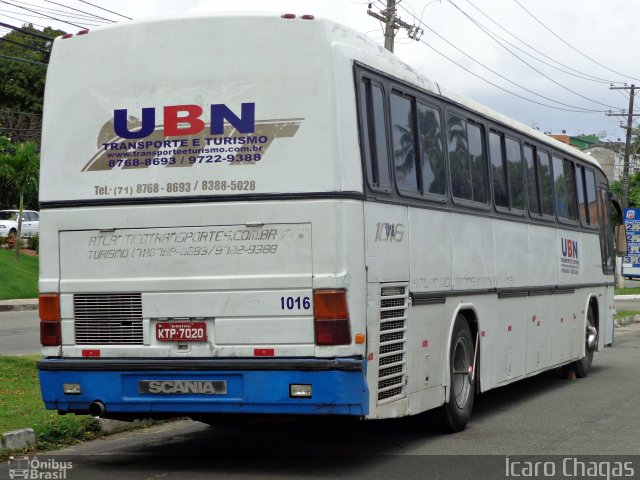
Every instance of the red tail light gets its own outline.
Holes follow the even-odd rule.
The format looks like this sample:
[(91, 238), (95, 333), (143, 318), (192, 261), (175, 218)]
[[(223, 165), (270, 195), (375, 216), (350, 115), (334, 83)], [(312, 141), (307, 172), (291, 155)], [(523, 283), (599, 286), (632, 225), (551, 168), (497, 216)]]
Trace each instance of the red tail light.
[(40, 334), (40, 341), (43, 346), (61, 346), (61, 332), (60, 317), (59, 298), (58, 294), (41, 294), (39, 297)]
[(59, 321), (40, 321), (40, 341), (43, 346), (61, 346), (61, 325)]
[(350, 327), (346, 295), (346, 290), (314, 290), (314, 297), (315, 341), (317, 345), (345, 345), (351, 343)]

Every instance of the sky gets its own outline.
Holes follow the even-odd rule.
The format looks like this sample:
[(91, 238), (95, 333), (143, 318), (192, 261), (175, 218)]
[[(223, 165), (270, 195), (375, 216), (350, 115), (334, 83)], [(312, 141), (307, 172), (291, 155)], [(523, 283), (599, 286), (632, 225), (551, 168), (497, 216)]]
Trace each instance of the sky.
[[(624, 139), (625, 131), (619, 126), (627, 117), (607, 116), (606, 111), (620, 114), (628, 109), (629, 90), (611, 90), (610, 85), (621, 87), (635, 83), (640, 85), (640, 57), (636, 50), (637, 23), (640, 18), (640, 2), (624, 0), (432, 0), (397, 0), (397, 17), (424, 30), (418, 41), (409, 39), (405, 30), (399, 30), (395, 41), (395, 54), (427, 77), (439, 83), (447, 89), (479, 102), (541, 131), (557, 134), (596, 134), (607, 140)], [(246, 11), (270, 11), (280, 13), (310, 14), (338, 21), (368, 36), (382, 45), (384, 41), (382, 22), (366, 14), (370, 3), (374, 13), (386, 8), (387, 0), (366, 1), (360, 0), (87, 0), (0, 0), (0, 21), (17, 26), (29, 20), (39, 25), (50, 25), (74, 33), (79, 27), (36, 16), (23, 8), (47, 9), (48, 14), (59, 19), (66, 11), (65, 19), (90, 28), (98, 27), (87, 23), (105, 23), (104, 20), (71, 19), (68, 15), (84, 15), (79, 10), (117, 21), (129, 21), (115, 13), (136, 19), (196, 13)], [(98, 9), (90, 4), (108, 9), (114, 13)], [(539, 105), (521, 97), (548, 105)], [(0, 36), (8, 31), (0, 29)]]

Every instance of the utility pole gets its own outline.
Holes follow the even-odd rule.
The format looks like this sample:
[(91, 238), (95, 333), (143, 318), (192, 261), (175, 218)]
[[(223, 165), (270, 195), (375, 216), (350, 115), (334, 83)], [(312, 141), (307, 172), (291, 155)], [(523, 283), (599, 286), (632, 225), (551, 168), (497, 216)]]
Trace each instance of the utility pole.
[(622, 195), (621, 202), (622, 208), (626, 208), (627, 204), (629, 179), (629, 165), (631, 146), (631, 139), (633, 127), (633, 117), (640, 115), (634, 113), (634, 107), (635, 85), (633, 84), (629, 86), (619, 87), (610, 86), (610, 90), (629, 90), (629, 105), (628, 112), (626, 113), (615, 114), (611, 112), (607, 112), (607, 116), (615, 116), (622, 117), (627, 116), (627, 123), (626, 127), (621, 124), (621, 127), (626, 129), (626, 134), (625, 149), (623, 165), (622, 188)]
[(418, 41), (423, 33), (423, 30), (415, 25), (411, 25), (396, 16), (396, 0), (387, 0), (387, 8), (375, 13), (372, 9), (372, 5), (370, 2), (367, 12), (367, 14), (385, 23), (385, 29), (384, 33), (385, 41), (385, 49), (393, 53), (394, 49), (394, 41), (397, 29), (402, 28), (406, 29), (409, 38)]

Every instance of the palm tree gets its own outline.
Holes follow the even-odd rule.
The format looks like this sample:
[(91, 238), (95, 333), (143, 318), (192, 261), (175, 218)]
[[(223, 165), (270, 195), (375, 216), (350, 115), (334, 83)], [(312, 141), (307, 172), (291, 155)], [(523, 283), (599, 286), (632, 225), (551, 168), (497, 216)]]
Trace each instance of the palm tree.
[(24, 207), (24, 195), (29, 186), (37, 184), (39, 175), (39, 159), (38, 146), (36, 142), (30, 141), (19, 144), (13, 153), (3, 153), (0, 157), (0, 177), (4, 178), (15, 188), (19, 195), (19, 205), (18, 230), (15, 247), (15, 254), (17, 260), (19, 257), (19, 250), (21, 234), (22, 218)]

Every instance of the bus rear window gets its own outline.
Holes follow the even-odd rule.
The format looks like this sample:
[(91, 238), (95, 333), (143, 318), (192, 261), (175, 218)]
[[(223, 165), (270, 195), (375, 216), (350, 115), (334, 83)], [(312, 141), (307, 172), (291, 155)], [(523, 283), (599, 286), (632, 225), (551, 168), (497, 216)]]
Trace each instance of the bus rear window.
[(363, 107), (363, 145), (366, 165), (367, 179), (371, 188), (390, 189), (390, 177), (388, 157), (387, 134), (385, 116), (384, 93), (380, 85), (376, 84), (365, 78), (361, 82), (361, 103)]

